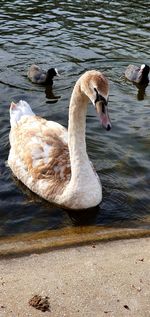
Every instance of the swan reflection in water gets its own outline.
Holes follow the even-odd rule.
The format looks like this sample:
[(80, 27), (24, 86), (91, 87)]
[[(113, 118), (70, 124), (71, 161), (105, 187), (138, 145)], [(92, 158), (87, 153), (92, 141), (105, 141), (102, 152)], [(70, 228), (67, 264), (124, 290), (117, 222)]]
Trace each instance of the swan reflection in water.
[[(20, 181), (13, 175), (11, 175), (16, 186), (20, 191), (24, 194), (26, 203), (29, 204), (38, 204), (43, 207), (43, 210), (50, 214), (54, 209), (59, 211), (61, 213), (66, 215), (63, 216), (68, 218), (65, 221), (66, 223), (67, 221), (68, 225), (75, 226), (85, 226), (92, 225), (96, 223), (96, 219), (100, 209), (99, 205), (95, 207), (84, 210), (80, 210), (76, 211), (77, 210), (71, 210), (64, 208), (61, 207), (46, 201), (39, 196), (33, 192), (28, 188)], [(63, 223), (64, 224), (64, 218), (62, 221)]]

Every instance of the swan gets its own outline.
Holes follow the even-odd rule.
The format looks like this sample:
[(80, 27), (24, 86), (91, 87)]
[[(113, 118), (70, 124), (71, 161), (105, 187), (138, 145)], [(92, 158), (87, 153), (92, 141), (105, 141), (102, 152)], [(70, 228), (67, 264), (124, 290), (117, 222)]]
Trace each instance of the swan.
[(51, 68), (47, 70), (49, 71), (42, 70), (38, 65), (32, 64), (34, 65), (31, 65), (27, 73), (28, 78), (34, 83), (39, 84), (53, 85), (53, 80), (54, 76), (59, 76), (59, 74), (56, 68)]
[(49, 121), (34, 114), (27, 102), (21, 100), (16, 105), (13, 101), (10, 106), (10, 122), (11, 126), (10, 135), (10, 150), (8, 160), (8, 164), (15, 176), (27, 186), (31, 190), (46, 200), (66, 208), (73, 209), (85, 209), (96, 206), (102, 201), (102, 187), (99, 178), (94, 169), (92, 164), (87, 155), (85, 138), (86, 116), (88, 102), (91, 101), (95, 108), (103, 126), (109, 131), (111, 128), (111, 123), (108, 114), (108, 102), (109, 86), (107, 78), (100, 72), (95, 70), (91, 70), (86, 72), (77, 80), (72, 93), (69, 108), (69, 115), (68, 130), (57, 122)]
[(125, 71), (125, 77), (130, 81), (131, 81), (136, 84), (140, 84), (142, 85), (147, 84), (149, 83), (149, 79), (148, 77), (149, 71), (150, 69), (148, 65), (144, 64), (143, 64), (139, 67), (138, 67), (134, 65), (129, 65)]

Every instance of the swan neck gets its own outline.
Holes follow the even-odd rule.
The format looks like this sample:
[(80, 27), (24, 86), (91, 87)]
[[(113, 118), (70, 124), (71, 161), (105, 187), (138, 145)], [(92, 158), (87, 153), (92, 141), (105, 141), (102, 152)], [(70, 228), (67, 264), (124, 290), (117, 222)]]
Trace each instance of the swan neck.
[(69, 108), (69, 119), (68, 134), (68, 138), (69, 136), (68, 143), (71, 163), (72, 169), (74, 165), (76, 160), (78, 161), (78, 166), (82, 161), (87, 159), (86, 145), (85, 138), (86, 122), (86, 118), (88, 99), (80, 90), (80, 85), (76, 84), (74, 89), (72, 95)]

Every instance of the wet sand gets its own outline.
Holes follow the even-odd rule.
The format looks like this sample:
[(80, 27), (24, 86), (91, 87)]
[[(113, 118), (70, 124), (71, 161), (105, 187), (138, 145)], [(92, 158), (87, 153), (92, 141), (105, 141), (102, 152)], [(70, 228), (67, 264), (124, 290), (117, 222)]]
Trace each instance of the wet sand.
[[(27, 256), (5, 258), (0, 260), (0, 317), (23, 317), (27, 316), (38, 317), (48, 316), (57, 317), (79, 317), (99, 317), (103, 316), (118, 317), (125, 316), (146, 317), (150, 317), (150, 238), (135, 239), (114, 241), (96, 243), (90, 243), (86, 246), (69, 247), (40, 254), (35, 253)], [(29, 305), (29, 301), (35, 294), (43, 297), (47, 297), (50, 307), (49, 311), (43, 312)]]

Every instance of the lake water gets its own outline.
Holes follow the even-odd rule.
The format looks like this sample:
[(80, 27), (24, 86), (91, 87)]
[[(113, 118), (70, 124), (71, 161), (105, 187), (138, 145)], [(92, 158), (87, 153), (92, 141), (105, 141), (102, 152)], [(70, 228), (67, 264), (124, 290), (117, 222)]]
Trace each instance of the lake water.
[[(0, 236), (6, 236), (21, 233), (78, 226), (94, 226), (113, 228), (145, 228), (150, 229), (150, 94), (150, 84), (142, 95), (134, 85), (124, 80), (123, 74), (128, 64), (139, 65), (145, 63), (150, 64), (150, 14), (146, 0), (127, 1), (97, 1), (74, 0), (58, 1), (19, 0), (13, 1), (1, 0), (0, 17)], [(9, 106), (11, 101), (27, 100), (35, 113), (48, 119), (56, 121), (67, 127), (69, 98), (73, 87), (80, 74), (89, 69), (97, 69), (103, 71), (109, 79), (110, 85), (109, 112), (112, 124), (112, 130), (107, 132), (100, 126), (93, 107), (89, 107), (87, 119), (87, 151), (101, 179), (103, 190), (103, 202), (91, 212), (77, 213), (70, 212), (44, 202), (35, 196), (15, 179), (6, 164), (9, 151)], [(33, 63), (37, 63), (45, 69), (56, 66), (61, 76), (54, 81), (53, 91), (45, 91), (44, 87), (35, 85), (28, 81), (26, 74), (28, 67)]]

